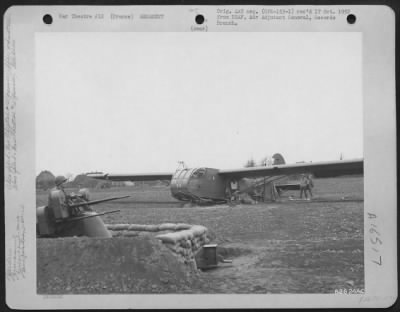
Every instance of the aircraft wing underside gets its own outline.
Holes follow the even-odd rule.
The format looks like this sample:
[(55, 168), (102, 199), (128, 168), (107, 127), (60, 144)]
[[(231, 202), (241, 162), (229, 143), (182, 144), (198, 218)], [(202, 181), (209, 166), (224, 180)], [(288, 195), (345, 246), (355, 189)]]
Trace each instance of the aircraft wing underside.
[(173, 175), (172, 173), (153, 173), (131, 174), (115, 174), (93, 173), (88, 173), (87, 176), (92, 178), (99, 179), (114, 181), (148, 181), (167, 180), (171, 180)]
[[(228, 170), (219, 170), (217, 174), (224, 178), (235, 179), (248, 178), (284, 176), (303, 173), (312, 174), (316, 177), (333, 177), (347, 175), (363, 175), (363, 159), (355, 159), (351, 160), (347, 160), (323, 162), (305, 163), (274, 165), (271, 167), (267, 167), (263, 166)], [(111, 174), (99, 173), (88, 173), (87, 176), (93, 178), (114, 181), (146, 181), (171, 180), (173, 176), (173, 173), (150, 173), (128, 174)]]
[(219, 175), (232, 179), (248, 178), (255, 177), (300, 174), (306, 173), (312, 174), (316, 177), (333, 177), (347, 175), (363, 175), (363, 159), (354, 159), (352, 160), (345, 160), (324, 162), (306, 163), (287, 164), (281, 165), (275, 165), (271, 167), (254, 167), (229, 170), (220, 170)]

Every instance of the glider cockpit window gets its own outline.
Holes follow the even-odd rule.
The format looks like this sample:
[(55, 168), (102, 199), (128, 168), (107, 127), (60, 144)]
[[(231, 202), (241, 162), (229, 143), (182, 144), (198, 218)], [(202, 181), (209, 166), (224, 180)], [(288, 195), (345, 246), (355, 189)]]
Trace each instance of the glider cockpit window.
[(193, 172), (192, 177), (198, 178), (199, 177), (200, 177), (204, 175), (206, 170), (204, 168), (200, 168)]

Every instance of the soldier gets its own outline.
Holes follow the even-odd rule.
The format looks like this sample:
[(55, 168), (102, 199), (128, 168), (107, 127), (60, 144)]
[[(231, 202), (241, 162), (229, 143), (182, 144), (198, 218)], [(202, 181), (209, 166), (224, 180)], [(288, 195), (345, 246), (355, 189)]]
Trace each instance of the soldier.
[(51, 192), (57, 190), (58, 190), (62, 191), (66, 198), (67, 196), (67, 195), (64, 189), (63, 184), (68, 181), (67, 180), (64, 176), (57, 176), (55, 179), (55, 187), (51, 189), (50, 193)]
[(305, 194), (307, 198), (307, 191), (308, 191), (310, 195), (310, 200), (313, 196), (312, 191), (312, 189), (314, 185), (312, 180), (312, 176), (311, 174), (307, 176), (306, 175), (307, 183), (305, 191)]
[(304, 193), (306, 200), (307, 198), (307, 187), (308, 181), (305, 175), (304, 174), (301, 176), (300, 185), (300, 199), (302, 199), (302, 197), (303, 193)]
[[(64, 189), (64, 188), (63, 184), (68, 180), (63, 176), (57, 176), (55, 179), (55, 185), (56, 186), (51, 189), (50, 190), (48, 198), (49, 206), (51, 206), (51, 204), (54, 200), (58, 201), (62, 201), (61, 205), (64, 206), (68, 206), (68, 200), (69, 202), (68, 196)], [(61, 196), (56, 193), (61, 192)]]
[(51, 189), (50, 193), (56, 190), (58, 190), (62, 192), (64, 194), (65, 202), (64, 204), (68, 206), (69, 212), (72, 215), (77, 215), (81, 212), (80, 211), (79, 207), (70, 208), (69, 205), (74, 203), (74, 197), (76, 197), (74, 194), (70, 195), (69, 195), (66, 193), (63, 185), (68, 179), (63, 176), (57, 176), (55, 179), (55, 187), (52, 189)]

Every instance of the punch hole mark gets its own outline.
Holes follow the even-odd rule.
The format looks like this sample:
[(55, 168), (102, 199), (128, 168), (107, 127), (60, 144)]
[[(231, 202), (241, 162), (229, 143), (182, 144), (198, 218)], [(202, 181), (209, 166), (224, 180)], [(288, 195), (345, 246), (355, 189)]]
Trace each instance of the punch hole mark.
[(43, 22), (48, 25), (52, 24), (53, 20), (52, 16), (49, 14), (45, 14), (43, 17)]
[(353, 14), (349, 14), (347, 17), (347, 22), (350, 24), (354, 24), (356, 21), (356, 16)]
[(203, 15), (199, 14), (197, 15), (196, 15), (195, 19), (196, 23), (201, 25), (202, 24), (203, 24), (205, 19)]

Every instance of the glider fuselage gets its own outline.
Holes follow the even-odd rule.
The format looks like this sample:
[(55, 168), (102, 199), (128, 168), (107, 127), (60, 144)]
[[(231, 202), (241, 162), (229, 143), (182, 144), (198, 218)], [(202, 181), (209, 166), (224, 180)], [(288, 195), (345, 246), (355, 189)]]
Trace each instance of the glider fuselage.
[(226, 188), (226, 180), (218, 174), (219, 170), (212, 168), (204, 168), (197, 168), (187, 169), (189, 168), (178, 169), (174, 174), (172, 178), (170, 187), (172, 196), (177, 199), (182, 201), (201, 202), (225, 202), (226, 198), (225, 194)]

